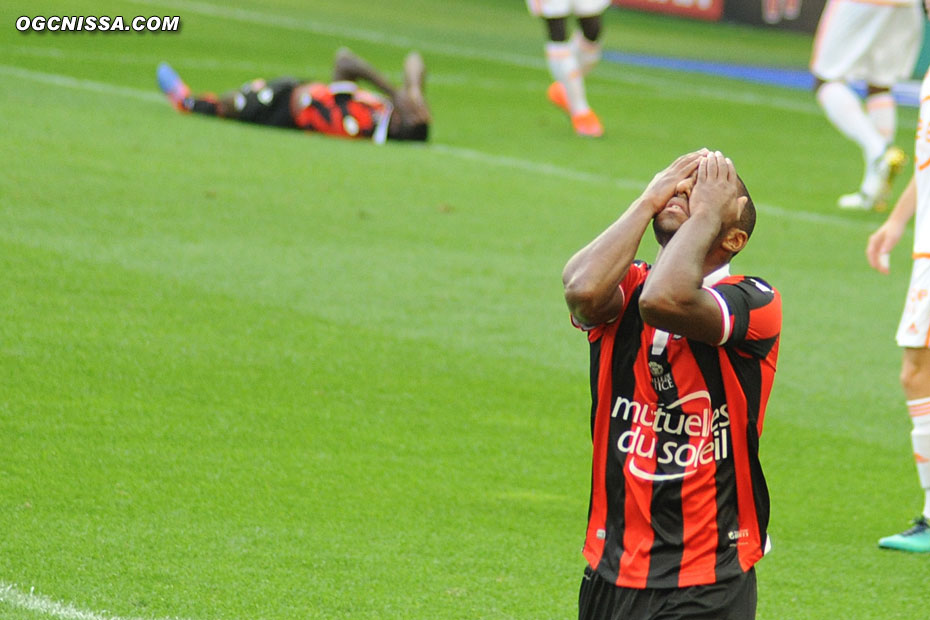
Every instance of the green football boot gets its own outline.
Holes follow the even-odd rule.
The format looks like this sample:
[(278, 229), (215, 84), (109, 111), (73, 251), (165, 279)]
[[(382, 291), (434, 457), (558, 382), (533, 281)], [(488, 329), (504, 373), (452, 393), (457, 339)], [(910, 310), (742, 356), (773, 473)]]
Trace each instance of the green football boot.
[(914, 525), (909, 529), (899, 534), (893, 535), (879, 539), (879, 547), (884, 548), (919, 553), (925, 553), (930, 552), (930, 524), (923, 515), (914, 520)]

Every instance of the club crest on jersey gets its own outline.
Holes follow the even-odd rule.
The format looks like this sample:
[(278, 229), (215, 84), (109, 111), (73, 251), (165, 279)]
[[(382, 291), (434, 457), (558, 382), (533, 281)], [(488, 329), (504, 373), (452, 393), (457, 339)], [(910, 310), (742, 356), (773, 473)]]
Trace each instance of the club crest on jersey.
[(657, 362), (652, 361), (648, 363), (651, 374), (655, 377), (658, 377), (664, 374), (665, 370), (663, 366)]

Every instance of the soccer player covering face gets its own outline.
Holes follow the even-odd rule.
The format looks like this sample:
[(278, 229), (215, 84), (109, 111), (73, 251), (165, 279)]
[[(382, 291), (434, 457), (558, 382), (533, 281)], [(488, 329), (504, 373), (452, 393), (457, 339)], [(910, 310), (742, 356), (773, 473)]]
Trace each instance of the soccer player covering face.
[[(157, 75), (160, 88), (178, 110), (265, 125), (298, 129), (347, 138), (366, 138), (382, 144), (386, 139), (426, 141), (431, 120), (424, 94), (425, 65), (419, 53), (411, 52), (404, 61), (404, 84), (400, 87), (395, 86), (367, 62), (343, 47), (336, 54), (331, 83), (304, 81), (288, 77), (271, 80), (256, 79), (219, 97), (212, 94), (192, 95), (191, 90), (166, 62), (158, 66)], [(378, 92), (364, 90), (356, 83), (362, 79), (373, 85)]]
[[(579, 597), (580, 620), (714, 619), (749, 620), (755, 617), (756, 597), (754, 566), (768, 547), (769, 496), (758, 456), (759, 439), (776, 366), (781, 325), (781, 306), (779, 292), (759, 278), (730, 274), (730, 260), (747, 245), (755, 223), (755, 206), (730, 160), (718, 152), (703, 150), (683, 155), (658, 174), (622, 216), (570, 259), (563, 272), (564, 291), (574, 324), (587, 333), (590, 349), (591, 421), (593, 452), (590, 505), (583, 553), (587, 563)], [(661, 246), (654, 266), (634, 259), (640, 243), (650, 224)]]
[[(921, 513), (914, 521), (912, 527), (900, 533), (881, 538), (878, 545), (883, 548), (914, 552), (930, 553), (930, 72), (924, 78), (920, 93), (920, 106), (915, 146), (915, 164), (913, 177), (884, 224), (869, 239), (866, 252), (870, 266), (883, 273), (889, 273), (889, 255), (900, 239), (910, 219), (916, 215), (912, 256), (913, 260), (909, 289), (896, 335), (896, 341), (903, 351), (900, 379), (905, 396), (907, 409), (913, 425), (911, 437), (918, 478), (923, 491), (924, 501)], [(930, 9), (930, 0), (926, 0), (925, 9)]]

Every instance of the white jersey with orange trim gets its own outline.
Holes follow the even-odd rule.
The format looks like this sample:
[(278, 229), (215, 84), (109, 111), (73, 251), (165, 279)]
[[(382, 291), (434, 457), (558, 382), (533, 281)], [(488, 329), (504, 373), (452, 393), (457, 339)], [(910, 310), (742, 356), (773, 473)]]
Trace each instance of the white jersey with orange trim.
[(914, 171), (917, 195), (913, 252), (914, 258), (906, 300), (896, 335), (896, 340), (899, 346), (913, 348), (930, 348), (930, 72), (928, 72), (922, 83), (920, 94), (920, 108), (915, 143), (915, 154)]
[(611, 4), (610, 0), (526, 0), (528, 8), (533, 15), (549, 18), (567, 17), (571, 15), (582, 17), (601, 15)]
[(923, 15), (918, 0), (828, 0), (817, 28), (810, 68), (815, 77), (825, 81), (840, 80), (844, 81), (861, 80), (878, 87), (890, 87), (911, 75), (918, 56), (923, 33)]
[(920, 92), (920, 105), (915, 144), (915, 153), (914, 170), (917, 193), (917, 205), (915, 217), (915, 234), (913, 250), (915, 256), (930, 258), (930, 70), (923, 79)]
[(847, 0), (847, 1), (856, 3), (886, 6), (919, 6), (923, 0)]

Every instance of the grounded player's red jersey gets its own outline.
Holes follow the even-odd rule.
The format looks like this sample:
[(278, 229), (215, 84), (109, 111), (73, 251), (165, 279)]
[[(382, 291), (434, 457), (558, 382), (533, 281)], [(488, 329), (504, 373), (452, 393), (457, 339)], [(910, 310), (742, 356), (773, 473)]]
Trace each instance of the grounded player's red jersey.
[(608, 581), (630, 588), (674, 588), (714, 583), (749, 570), (765, 551), (770, 500), (758, 456), (758, 442), (775, 371), (781, 324), (780, 294), (762, 280), (720, 272), (709, 277), (704, 286), (721, 306), (722, 342), (714, 346), (668, 334), (643, 323), (637, 306), (650, 266), (636, 261), (622, 282), (624, 308), (615, 321), (588, 330), (591, 369), (593, 462), (591, 496), (584, 554), (592, 568)]
[(359, 88), (353, 82), (340, 82), (328, 84), (314, 82), (297, 86), (292, 96), (292, 115), (298, 128), (330, 135), (353, 138), (370, 137), (381, 143), (386, 137), (387, 126), (392, 110), (390, 102), (384, 98)]

